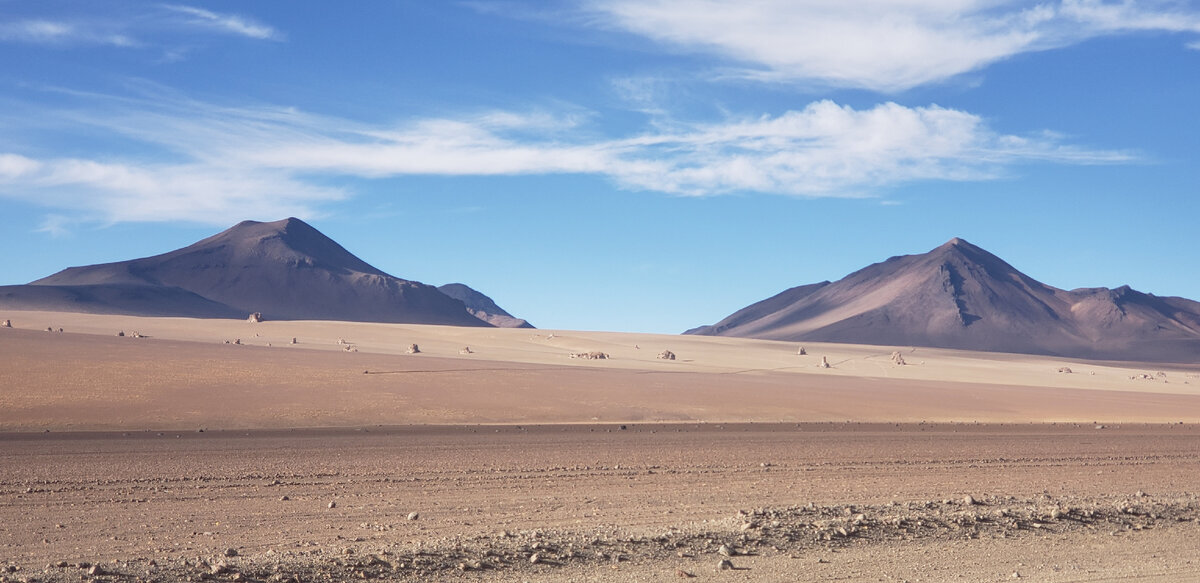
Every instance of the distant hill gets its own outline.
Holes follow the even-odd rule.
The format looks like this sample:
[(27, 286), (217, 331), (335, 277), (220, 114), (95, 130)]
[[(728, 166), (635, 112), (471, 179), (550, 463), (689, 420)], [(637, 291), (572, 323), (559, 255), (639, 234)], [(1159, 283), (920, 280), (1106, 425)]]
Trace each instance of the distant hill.
[(498, 306), (491, 298), (476, 290), (464, 284), (458, 283), (452, 283), (438, 286), (438, 290), (447, 295), (463, 302), (470, 313), (476, 317), (495, 326), (505, 328), (535, 328), (530, 323), (523, 319), (517, 318)]
[(469, 313), (463, 303), (444, 294), (432, 286), (391, 276), (369, 265), (303, 221), (293, 218), (272, 222), (245, 221), (221, 233), (175, 251), (151, 257), (106, 264), (70, 268), (25, 286), (0, 287), (0, 306), (15, 307), (41, 305), (46, 309), (90, 312), (209, 317), (245, 317), (251, 312), (261, 312), (266, 319), (296, 320), (301, 319), (483, 326), (490, 325)]
[(820, 282), (791, 289), (737, 311), (714, 325), (692, 329), (684, 333), (796, 341), (856, 343), (891, 346), (920, 346), (1063, 356), (1067, 357), (1162, 362), (1200, 362), (1200, 302), (1174, 297), (1158, 297), (1128, 288), (1087, 288), (1065, 291), (1038, 282), (992, 254), (957, 237), (928, 253), (894, 257), (853, 273), (836, 282)]

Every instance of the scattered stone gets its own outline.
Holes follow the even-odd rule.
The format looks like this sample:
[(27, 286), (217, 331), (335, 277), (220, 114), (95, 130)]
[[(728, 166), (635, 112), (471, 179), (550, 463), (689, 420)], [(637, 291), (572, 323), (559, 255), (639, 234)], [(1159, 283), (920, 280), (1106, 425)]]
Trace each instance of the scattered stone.
[(817, 367), (827, 369), (832, 367), (828, 361), (827, 357), (823, 356), (822, 355), (821, 359), (821, 363)]
[(291, 340), (290, 344), (294, 344), (292, 345), (298, 344), (298, 341), (296, 337), (293, 337)]
[(895, 364), (901, 366), (906, 365), (905, 361), (902, 354), (898, 351), (894, 351), (891, 355), (890, 360)]
[(336, 501), (332, 501), (328, 503), (328, 507), (329, 509), (333, 509), (336, 508), (337, 504)]
[(737, 554), (730, 546), (723, 544), (718, 548), (718, 554), (727, 557), (731, 557)]
[(808, 354), (805, 347), (802, 346), (798, 348), (797, 355), (803, 356)]
[(464, 355), (468, 354), (472, 354), (473, 352), (469, 346), (465, 347), (464, 347), (460, 350), (460, 354), (464, 354)]
[(1097, 430), (1103, 430), (1107, 428), (1106, 426), (1101, 424), (1097, 424), (1094, 428)]
[(286, 495), (282, 495), (279, 500), (282, 501), (288, 501), (291, 499)]
[(234, 340), (233, 344), (237, 345), (241, 345), (243, 344), (240, 338)]
[(679, 578), (694, 578), (695, 576), (694, 574), (689, 572), (682, 569), (676, 569), (676, 576)]
[(10, 319), (5, 319), (1, 324), (0, 322), (0, 327), (8, 328), (12, 328), (12, 324)]
[(99, 565), (91, 565), (87, 570), (88, 575), (95, 576), (105, 575), (103, 568)]
[(117, 337), (123, 337), (125, 336), (125, 332), (123, 331), (118, 331), (116, 334)]
[(232, 548), (227, 548), (224, 553), (225, 558), (226, 557), (234, 557), (238, 556), (238, 552), (236, 549)]
[(1068, 374), (1072, 374), (1073, 372), (1071, 368), (1064, 366), (1063, 367), (1059, 367), (1057, 370), (1058, 373)]
[(414, 521), (419, 519), (420, 517), (419, 513), (414, 511), (415, 512), (410, 512), (407, 516), (407, 520)]
[(669, 350), (665, 350), (657, 354), (659, 360), (675, 360), (675, 353)]
[(717, 565), (717, 571), (732, 570), (735, 568), (732, 562), (728, 559), (721, 559)]
[(967, 506), (971, 506), (976, 504), (976, 500), (971, 495), (967, 495), (962, 499), (962, 503)]
[(537, 564), (541, 562), (541, 557), (540, 553), (535, 553), (530, 557), (529, 562), (532, 564)]
[(409, 354), (417, 354), (421, 352), (417, 344), (413, 343), (414, 344), (410, 344), (406, 351)]
[(261, 312), (255, 312), (248, 315), (247, 321), (251, 323), (259, 323), (263, 321), (263, 317)]
[(596, 351), (590, 351), (592, 352), (574, 353), (571, 354), (569, 358), (591, 360), (603, 360), (611, 358), (607, 353)]

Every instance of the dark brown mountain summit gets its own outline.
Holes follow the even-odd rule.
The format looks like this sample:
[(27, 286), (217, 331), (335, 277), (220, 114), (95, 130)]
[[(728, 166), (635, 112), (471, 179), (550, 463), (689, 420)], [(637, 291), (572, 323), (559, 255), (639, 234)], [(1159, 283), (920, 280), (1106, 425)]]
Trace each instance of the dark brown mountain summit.
[[(306, 319), (484, 326), (489, 325), (468, 313), (464, 304), (425, 284), (393, 277), (369, 265), (303, 221), (293, 218), (268, 223), (245, 221), (225, 231), (184, 248), (153, 257), (92, 266), (70, 268), (25, 286), (10, 286), (10, 296), (37, 294), (38, 288), (55, 289), (55, 295), (69, 294), (71, 290), (87, 289), (100, 301), (76, 306), (82, 311), (163, 315), (162, 310), (146, 305), (146, 293), (124, 296), (95, 290), (112, 290), (116, 286), (168, 295), (178, 304), (188, 299), (197, 300), (186, 306), (188, 312), (212, 312), (206, 317), (221, 317), (222, 313), (246, 314), (260, 311), (266, 319)], [(0, 288), (0, 304), (6, 291)]]
[(992, 254), (957, 237), (928, 253), (894, 257), (853, 273), (836, 282), (824, 282), (793, 288), (736, 312), (714, 325), (692, 329), (685, 333), (799, 341), (817, 341), (899, 346), (919, 346), (1052, 355), (1082, 358), (1176, 362), (1200, 362), (1200, 303), (1186, 299), (1145, 294), (1124, 286), (1116, 289), (1088, 288), (1065, 291), (1038, 282)]

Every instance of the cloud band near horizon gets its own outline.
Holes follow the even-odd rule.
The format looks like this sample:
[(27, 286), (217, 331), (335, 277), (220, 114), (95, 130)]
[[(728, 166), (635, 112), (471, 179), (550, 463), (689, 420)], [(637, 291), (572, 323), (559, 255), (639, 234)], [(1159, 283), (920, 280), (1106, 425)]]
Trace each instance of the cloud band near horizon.
[(381, 179), (420, 175), (447, 176), (590, 175), (606, 178), (622, 189), (686, 196), (752, 193), (816, 197), (863, 197), (884, 195), (890, 187), (918, 181), (979, 181), (1004, 176), (1021, 163), (1112, 164), (1137, 160), (1132, 153), (1075, 146), (1047, 132), (1024, 136), (997, 133), (978, 115), (938, 106), (910, 107), (887, 102), (862, 110), (824, 100), (774, 116), (731, 116), (709, 123), (670, 122), (621, 137), (596, 137), (577, 117), (501, 112), (458, 118), (419, 119), (392, 125), (370, 125), (275, 107), (232, 108), (185, 100), (112, 100), (99, 107), (47, 116), (69, 121), (80, 131), (93, 130), (140, 142), (154, 154), (117, 160), (79, 157), (44, 158), (14, 149), (12, 143), (0, 149), (0, 197), (104, 222), (180, 220), (224, 224), (232, 214), (313, 216), (323, 203), (341, 200), (354, 193), (323, 185), (326, 177)]

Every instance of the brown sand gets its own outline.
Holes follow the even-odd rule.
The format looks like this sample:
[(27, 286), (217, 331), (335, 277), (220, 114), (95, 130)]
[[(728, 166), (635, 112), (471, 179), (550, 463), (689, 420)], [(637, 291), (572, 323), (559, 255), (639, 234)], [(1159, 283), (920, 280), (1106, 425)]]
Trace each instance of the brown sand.
[[(1195, 485), (1200, 469), (1200, 381), (1197, 369), (904, 348), (906, 367), (890, 363), (891, 347), (808, 345), (805, 357), (791, 344), (713, 338), (311, 322), (237, 322), (13, 312), (14, 329), (0, 329), (0, 431), (0, 495), (0, 578), (36, 580), (288, 580), (657, 581), (693, 575), (700, 580), (992, 581), (1022, 579), (1038, 581), (1192, 581), (1200, 579), (1200, 503)], [(746, 553), (730, 558), (739, 570), (715, 571), (721, 543)], [(582, 351), (606, 351), (609, 361), (578, 361), (567, 356)], [(87, 575), (80, 563), (98, 563), (111, 575)], [(678, 354), (676, 362), (655, 359), (663, 348)], [(403, 354), (410, 343), (421, 345), (421, 355)], [(834, 368), (815, 367), (826, 355)], [(222, 559), (228, 570), (211, 574)]]

